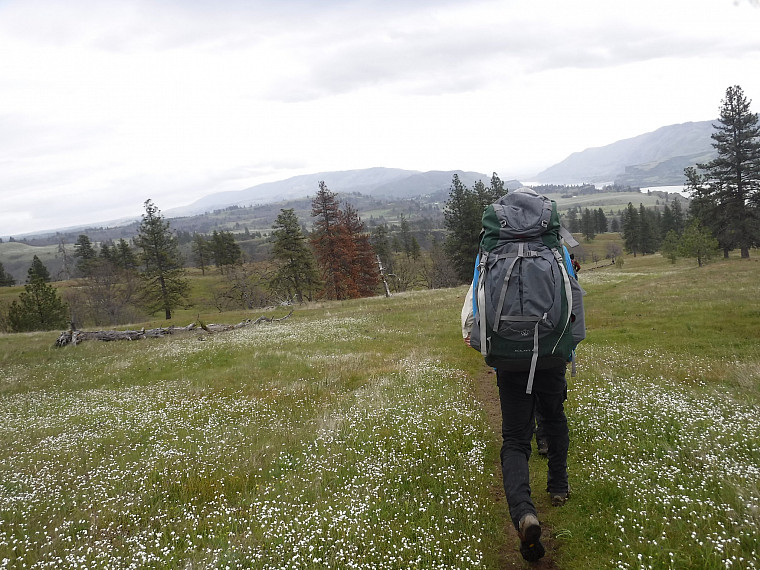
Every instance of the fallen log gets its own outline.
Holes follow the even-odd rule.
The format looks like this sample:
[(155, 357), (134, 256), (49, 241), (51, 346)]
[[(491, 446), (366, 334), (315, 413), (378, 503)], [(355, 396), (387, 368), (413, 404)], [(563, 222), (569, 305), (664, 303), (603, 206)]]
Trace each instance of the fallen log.
[(221, 324), (206, 324), (199, 320), (184, 327), (173, 326), (148, 329), (117, 331), (119, 330), (85, 331), (71, 329), (61, 332), (55, 344), (56, 348), (71, 345), (76, 345), (87, 340), (97, 340), (107, 342), (119, 340), (142, 340), (148, 338), (159, 338), (181, 332), (187, 332), (201, 330), (211, 334), (233, 330), (255, 325), (264, 322), (275, 322), (282, 321), (290, 317), (293, 312), (292, 310), (286, 316), (278, 318), (273, 318), (261, 316), (254, 320), (247, 319), (235, 325)]

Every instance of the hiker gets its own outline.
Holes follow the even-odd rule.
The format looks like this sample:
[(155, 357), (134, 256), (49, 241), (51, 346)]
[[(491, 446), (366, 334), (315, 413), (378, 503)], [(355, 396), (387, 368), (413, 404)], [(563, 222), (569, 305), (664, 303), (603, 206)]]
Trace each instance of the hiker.
[(572, 266), (572, 268), (577, 279), (577, 274), (581, 269), (581, 267), (577, 260), (575, 259), (574, 254), (570, 254), (570, 258)]
[[(566, 362), (582, 335), (573, 324), (571, 335), (568, 327), (574, 315), (585, 333), (582, 316), (582, 294), (576, 278), (570, 278), (566, 258), (559, 253), (560, 229), (555, 203), (527, 188), (520, 188), (487, 208), (483, 216), (484, 229), (474, 277), (462, 309), (462, 334), (466, 344), (481, 351), (489, 365), (495, 367), (502, 411), (502, 432), (501, 463), (504, 487), (511, 519), (520, 539), (520, 551), (524, 559), (534, 562), (544, 556), (545, 550), (540, 540), (541, 528), (531, 496), (529, 465), (536, 413), (541, 415), (541, 426), (548, 444), (547, 490), (554, 506), (562, 506), (569, 497), (567, 462), (569, 435), (564, 403), (567, 397)], [(550, 304), (562, 306), (564, 326), (552, 345), (563, 349), (548, 354), (539, 339), (540, 324), (547, 322), (548, 309), (538, 318), (504, 315), (511, 309), (506, 305), (523, 303), (523, 295), (550, 295), (558, 290), (567, 295), (571, 285), (577, 292), (563, 302)], [(513, 341), (508, 334), (488, 328), (506, 321), (512, 329), (522, 329)], [(529, 281), (562, 278), (562, 287), (543, 287), (541, 282)], [(571, 246), (577, 243), (568, 232), (561, 234)], [(479, 314), (493, 309), (498, 304), (497, 317)], [(486, 282), (492, 274), (498, 274), (502, 283)], [(520, 342), (524, 344), (513, 354), (508, 353)], [(519, 281), (520, 293), (513, 292), (515, 281)], [(553, 263), (555, 269), (547, 270), (547, 263)], [(513, 269), (518, 263), (522, 264), (512, 276)], [(530, 263), (538, 263), (534, 269), (529, 268)], [(521, 313), (523, 307), (512, 307)], [(510, 264), (508, 269), (498, 263)], [(541, 236), (551, 233), (546, 240)]]

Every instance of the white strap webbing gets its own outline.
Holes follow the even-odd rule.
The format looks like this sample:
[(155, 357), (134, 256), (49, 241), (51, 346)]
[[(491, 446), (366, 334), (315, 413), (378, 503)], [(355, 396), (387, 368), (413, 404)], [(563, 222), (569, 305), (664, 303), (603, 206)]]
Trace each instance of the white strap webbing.
[(541, 321), (546, 321), (547, 315), (545, 312), (542, 319), (537, 322), (534, 328), (534, 344), (530, 370), (526, 389), (526, 393), (531, 395), (539, 351), (539, 325)]
[(560, 226), (559, 233), (562, 238), (569, 247), (577, 247), (579, 244), (568, 230), (562, 226)]

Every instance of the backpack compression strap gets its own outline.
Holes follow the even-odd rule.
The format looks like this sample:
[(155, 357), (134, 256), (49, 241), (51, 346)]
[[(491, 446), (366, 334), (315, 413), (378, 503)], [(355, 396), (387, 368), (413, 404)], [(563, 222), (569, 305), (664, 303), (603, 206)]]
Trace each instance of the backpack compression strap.
[[(567, 303), (567, 317), (563, 331), (566, 330), (570, 322), (570, 317), (572, 305), (572, 291), (568, 273), (564, 265), (564, 261), (558, 249), (553, 248), (552, 251), (562, 274), (564, 287)], [(537, 322), (534, 329), (534, 346), (529, 375), (526, 390), (526, 394), (531, 394), (532, 390), (536, 367), (537, 363), (539, 346), (538, 340), (539, 325), (541, 321), (546, 320), (547, 314), (545, 313), (542, 319)], [(561, 334), (552, 351), (556, 350), (562, 336)]]
[[(509, 281), (514, 267), (517, 262), (523, 258), (539, 256), (538, 252), (527, 249), (524, 242), (518, 243), (518, 251), (516, 256), (510, 265), (505, 275), (496, 312), (494, 313), (500, 317), (494, 324), (494, 332), (497, 331), (501, 320), (508, 320), (514, 322), (535, 322), (533, 340), (534, 341), (530, 369), (526, 391), (527, 394), (531, 394), (539, 352), (539, 326), (541, 322), (545, 322), (548, 314), (544, 313), (537, 321), (534, 317), (520, 317), (516, 316), (506, 317), (501, 317), (502, 311), (506, 296)], [(508, 257), (505, 255), (499, 257)]]

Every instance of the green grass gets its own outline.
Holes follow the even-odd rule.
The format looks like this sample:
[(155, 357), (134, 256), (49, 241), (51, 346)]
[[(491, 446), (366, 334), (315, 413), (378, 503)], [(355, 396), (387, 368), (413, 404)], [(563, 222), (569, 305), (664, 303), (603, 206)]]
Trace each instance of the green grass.
[(686, 259), (673, 266), (656, 255), (627, 260), (622, 271), (615, 268), (582, 275), (586, 296), (588, 339), (578, 350), (580, 374), (570, 382), (568, 409), (571, 427), (571, 486), (577, 491), (566, 507), (552, 511), (550, 520), (563, 545), (557, 561), (561, 568), (757, 568), (760, 545), (760, 468), (760, 342), (760, 315), (757, 310), (760, 269), (757, 262), (735, 259), (717, 262), (700, 269)]
[[(302, 306), (287, 320), (212, 336), (199, 333), (137, 342), (87, 343), (63, 349), (53, 349), (56, 332), (0, 336), (0, 568), (228, 568), (499, 568), (501, 557), (517, 556), (515, 534), (503, 535), (504, 503), (494, 501), (499, 440), (475, 396), (474, 384), (486, 369), (479, 354), (462, 345), (458, 322), (464, 288)], [(562, 508), (550, 508), (545, 492), (545, 459), (531, 458), (532, 484), (554, 567), (571, 570), (593, 568), (756, 568), (760, 543), (760, 343), (760, 265), (755, 260), (723, 259), (700, 269), (685, 260), (673, 265), (658, 256), (627, 257), (625, 265), (581, 273), (586, 296), (588, 339), (579, 348), (579, 375), (569, 380), (571, 500)], [(236, 322), (258, 314), (189, 311), (174, 321)], [(288, 313), (283, 307), (267, 314), (278, 317)], [(199, 296), (207, 285), (194, 283)]]

